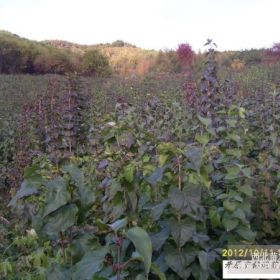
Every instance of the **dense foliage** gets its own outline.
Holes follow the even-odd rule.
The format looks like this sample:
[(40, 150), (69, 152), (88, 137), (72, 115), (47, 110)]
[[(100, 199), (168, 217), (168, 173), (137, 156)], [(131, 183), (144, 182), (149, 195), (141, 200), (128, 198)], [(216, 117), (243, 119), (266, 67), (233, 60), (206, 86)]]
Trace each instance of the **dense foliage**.
[[(280, 175), (279, 124), (280, 109), (279, 76), (279, 64), (256, 66), (237, 71), (219, 73), (215, 48), (211, 45), (205, 59), (202, 73), (187, 80), (185, 75), (153, 75), (131, 80), (118, 78), (104, 79), (77, 78), (74, 74), (66, 77), (54, 76), (35, 77), (17, 76), (1, 76), (1, 98), (13, 97), (2, 106), (0, 124), (0, 188), (1, 194), (0, 237), (0, 275), (2, 279), (93, 279), (97, 280), (144, 279), (221, 279), (221, 249), (230, 244), (277, 244), (279, 240), (279, 179)], [(16, 112), (7, 109), (13, 105)]]
[(63, 74), (75, 71), (87, 75), (91, 73), (103, 75), (110, 70), (108, 58), (96, 49), (90, 50), (94, 57), (91, 55), (90, 59), (95, 61), (91, 63), (91, 70), (88, 64), (83, 62), (89, 58), (89, 52), (82, 50), (79, 52), (75, 52), (69, 49), (66, 44), (65, 48), (60, 48), (47, 42), (40, 42), (32, 41), (18, 37), (18, 36), (10, 33), (1, 31), (0, 34), (0, 73), (11, 74), (19, 73), (40, 74), (52, 73)]
[[(159, 51), (142, 49), (121, 40), (106, 44), (90, 45), (81, 45), (65, 41), (57, 40), (37, 42), (22, 38), (14, 34), (4, 31), (0, 31), (0, 73), (11, 74), (21, 73), (38, 74), (44, 74), (48, 73), (63, 74), (76, 72), (82, 75), (105, 76), (112, 74), (128, 77), (135, 76), (143, 76), (153, 73), (189, 73), (194, 61), (196, 65), (198, 74), (203, 63), (203, 55), (194, 53), (190, 45), (186, 43), (179, 44), (177, 50), (169, 50)], [(279, 62), (279, 44), (275, 44), (271, 49), (265, 50), (251, 50), (223, 52), (217, 53), (217, 61), (219, 65), (228, 70), (240, 71), (247, 67), (263, 63), (267, 63), (271, 64)]]
[(98, 49), (94, 49), (86, 51), (82, 58), (81, 65), (82, 73), (86, 75), (93, 76), (108, 76), (110, 73), (110, 66), (108, 61), (106, 57), (102, 55)]
[(180, 44), (177, 49), (176, 51), (179, 59), (180, 59), (181, 65), (184, 70), (191, 65), (192, 65), (194, 58), (195, 54), (190, 45), (186, 43), (184, 44)]

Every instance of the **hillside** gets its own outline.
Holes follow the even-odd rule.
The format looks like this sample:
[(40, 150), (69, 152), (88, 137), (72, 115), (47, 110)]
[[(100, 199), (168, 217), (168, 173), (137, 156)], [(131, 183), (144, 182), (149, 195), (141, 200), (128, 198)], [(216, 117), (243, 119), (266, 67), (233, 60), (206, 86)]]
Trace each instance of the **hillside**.
[(42, 74), (47, 73), (54, 73), (63, 74), (70, 71), (83, 72), (82, 65), (83, 56), (88, 51), (95, 50), (98, 55), (109, 62), (110, 71), (104, 71), (106, 72), (121, 73), (140, 72), (147, 68), (147, 61), (154, 61), (158, 51), (145, 50), (128, 43), (119, 40), (109, 44), (83, 45), (60, 40), (32, 41), (6, 31), (0, 31), (0, 73), (12, 74), (13, 73), (38, 73)]
[[(54, 40), (36, 41), (27, 39), (11, 33), (7, 31), (0, 31), (0, 73), (9, 74), (19, 73), (40, 74), (52, 73), (63, 74), (74, 71), (83, 75), (106, 76), (113, 74), (121, 75), (125, 76), (130, 75), (144, 75), (151, 72), (180, 73), (186, 70), (184, 63), (177, 54), (175, 50), (171, 50), (159, 51), (142, 49), (131, 44), (120, 40), (110, 43), (103, 43), (92, 45), (83, 45), (71, 42), (60, 40)], [(218, 52), (217, 57), (218, 62), (221, 67), (231, 68), (240, 71), (246, 66), (261, 63), (265, 61), (265, 50), (252, 49), (252, 50)], [(204, 54), (195, 54), (194, 64), (189, 66), (200, 69), (204, 59)]]
[(159, 51), (152, 50), (148, 50), (137, 47), (129, 43), (118, 40), (114, 42), (110, 43), (99, 44), (89, 45), (83, 45), (61, 40), (47, 40), (42, 42), (52, 47), (73, 52), (73, 53), (81, 55), (87, 50), (96, 49), (100, 50), (108, 59), (110, 65), (114, 72), (122, 74), (135, 73), (141, 74), (143, 72), (147, 72), (154, 64)]

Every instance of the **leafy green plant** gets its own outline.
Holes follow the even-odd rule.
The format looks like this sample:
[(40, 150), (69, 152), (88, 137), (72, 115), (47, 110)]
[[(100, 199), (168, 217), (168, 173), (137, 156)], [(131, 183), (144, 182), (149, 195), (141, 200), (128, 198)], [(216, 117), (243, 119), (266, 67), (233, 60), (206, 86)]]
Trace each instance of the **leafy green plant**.
[[(139, 79), (94, 79), (71, 77), (57, 77), (50, 82), (46, 80), (39, 98), (26, 109), (22, 116), (21, 128), (22, 138), (14, 138), (12, 129), (9, 135), (5, 129), (1, 130), (0, 160), (2, 181), (5, 187), (5, 196), (1, 196), (1, 205), (5, 205), (10, 192), (12, 196), (8, 207), (1, 207), (0, 224), (0, 274), (3, 279), (146, 279), (158, 280), (171, 279), (221, 279), (221, 249), (231, 244), (274, 244), (279, 238), (279, 127), (279, 87), (268, 69), (246, 69), (243, 79), (235, 73), (217, 89), (216, 58), (212, 52), (204, 73), (206, 86), (204, 94), (198, 90), (199, 86), (188, 88), (187, 102), (183, 76), (149, 76)], [(17, 167), (20, 162), (21, 177), (15, 185), (7, 185), (6, 178), (14, 174), (3, 168)], [(23, 77), (13, 77), (24, 87), (31, 87)], [(202, 98), (210, 92), (209, 101), (203, 112)], [(0, 87), (7, 87), (5, 81), (12, 82), (11, 77), (1, 77)], [(20, 151), (27, 153), (26, 161), (20, 161), (16, 154)], [(248, 87), (253, 90), (248, 98), (242, 93)], [(39, 91), (34, 85), (33, 101)], [(35, 85), (38, 77), (30, 77)]]

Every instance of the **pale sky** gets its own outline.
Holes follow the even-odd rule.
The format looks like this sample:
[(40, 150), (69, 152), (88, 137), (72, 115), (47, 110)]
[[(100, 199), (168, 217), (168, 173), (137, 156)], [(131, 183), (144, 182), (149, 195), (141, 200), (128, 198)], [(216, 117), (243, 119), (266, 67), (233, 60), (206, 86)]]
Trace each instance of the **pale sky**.
[(58, 39), (84, 44), (106, 43), (120, 39), (143, 48), (156, 49), (176, 48), (179, 43), (189, 43), (195, 50), (202, 49), (207, 38), (213, 38), (217, 44), (219, 50), (229, 50), (271, 47), (273, 43), (280, 42), (280, 0), (78, 0), (0, 0), (0, 30), (6, 30), (25, 38), (37, 40)]

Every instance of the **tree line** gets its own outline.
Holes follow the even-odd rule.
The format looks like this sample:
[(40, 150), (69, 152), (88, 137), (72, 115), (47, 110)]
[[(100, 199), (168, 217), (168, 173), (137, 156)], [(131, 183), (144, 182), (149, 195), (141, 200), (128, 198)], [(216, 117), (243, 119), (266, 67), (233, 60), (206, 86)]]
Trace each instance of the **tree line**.
[(0, 73), (9, 74), (21, 73), (38, 74), (54, 73), (59, 74), (63, 74), (74, 71), (85, 75), (96, 75), (101, 76), (110, 74), (110, 69), (109, 62), (106, 56), (102, 54), (100, 50), (96, 48), (87, 50), (81, 53), (76, 53), (69, 50), (56, 47), (47, 42), (37, 42), (21, 38), (18, 36), (5, 31), (0, 31)]
[[(176, 50), (163, 50), (165, 51), (144, 50), (118, 39), (112, 43), (85, 46), (63, 41), (43, 41), (41, 42), (25, 39), (6, 31), (0, 31), (0, 74), (14, 74), (18, 73), (39, 74), (53, 73), (58, 74), (65, 74), (71, 72), (75, 72), (81, 75), (106, 77), (113, 73), (125, 76), (133, 74), (142, 75), (152, 72), (157, 73), (184, 73), (194, 66), (198, 69), (203, 59), (204, 53), (195, 53), (189, 44), (180, 44)], [(280, 61), (280, 45), (279, 43), (268, 49), (257, 49), (238, 51), (219, 52), (217, 58), (219, 65), (239, 71), (249, 66), (261, 63), (276, 63)]]

